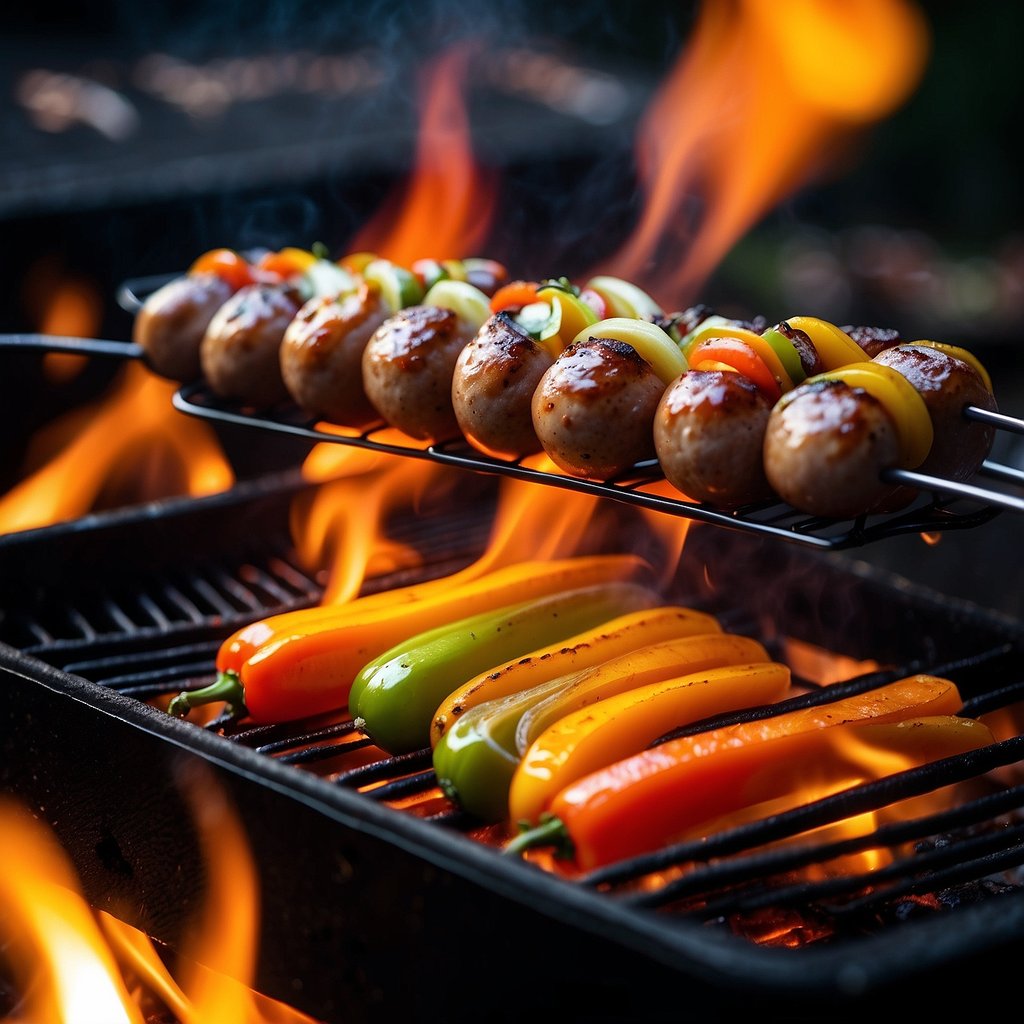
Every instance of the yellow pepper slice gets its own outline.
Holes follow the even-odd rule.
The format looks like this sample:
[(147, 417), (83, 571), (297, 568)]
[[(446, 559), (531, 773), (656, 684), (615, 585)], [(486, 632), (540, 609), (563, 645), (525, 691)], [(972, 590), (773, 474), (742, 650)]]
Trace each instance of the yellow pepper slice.
[(801, 330), (808, 335), (818, 354), (826, 370), (833, 370), (853, 363), (870, 361), (866, 352), (847, 334), (835, 325), (819, 318), (806, 316), (787, 317), (787, 323), (794, 329)]
[(621, 759), (639, 753), (672, 728), (714, 715), (747, 707), (775, 702), (786, 694), (790, 684), (790, 668), (774, 661), (731, 665), (688, 674), (628, 690), (571, 713), (555, 722), (532, 743), (514, 774), (509, 793), (509, 813), (512, 821), (535, 823), (557, 793), (571, 782)]
[(561, 341), (560, 347), (564, 349), (568, 343), (588, 327), (598, 322), (598, 317), (592, 308), (576, 296), (562, 288), (551, 286), (543, 286), (537, 292), (538, 299), (550, 303), (553, 309), (558, 306), (560, 315), (557, 333)]
[(617, 340), (629, 344), (650, 364), (656, 374), (668, 385), (688, 369), (686, 360), (678, 346), (668, 333), (652, 322), (626, 317), (613, 317), (584, 328), (574, 339), (573, 343), (582, 342), (590, 338)]
[(907, 344), (933, 348), (941, 351), (970, 365), (980, 376), (987, 390), (992, 394), (993, 388), (991, 379), (988, 372), (984, 366), (973, 353), (961, 347), (929, 340), (916, 340)]
[(861, 388), (877, 399), (889, 413), (896, 425), (901, 451), (901, 465), (905, 468), (915, 468), (925, 460), (931, 448), (934, 433), (931, 418), (923, 398), (904, 376), (892, 368), (869, 360), (835, 370), (810, 378), (808, 382), (826, 379), (840, 380), (854, 388)]

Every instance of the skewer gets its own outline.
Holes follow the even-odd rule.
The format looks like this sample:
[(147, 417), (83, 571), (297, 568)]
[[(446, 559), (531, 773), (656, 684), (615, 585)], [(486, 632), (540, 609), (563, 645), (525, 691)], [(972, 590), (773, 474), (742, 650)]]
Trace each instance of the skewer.
[[(33, 350), (145, 360), (145, 354), (141, 346), (131, 342), (34, 334), (0, 334), (0, 348)], [(974, 500), (1001, 509), (1024, 513), (1024, 497), (1006, 494), (972, 484), (902, 469), (889, 469), (882, 474), (885, 482), (902, 484), (933, 494)], [(198, 407), (191, 399), (197, 385), (176, 392), (173, 404), (181, 412), (206, 418), (219, 419), (299, 434), (329, 441), (353, 444), (374, 448), (379, 446), (365, 437), (355, 439), (257, 417), (245, 412), (234, 415), (201, 402)], [(989, 424), (998, 429), (1024, 435), (1024, 419), (969, 406), (964, 409), (964, 418)], [(476, 468), (473, 458), (455, 457), (434, 447), (413, 451), (391, 445), (384, 447), (399, 454), (414, 455), (494, 472), (494, 460), (479, 460), (485, 464)], [(1011, 484), (1024, 485), (1024, 471), (987, 460), (980, 470), (985, 475)], [(551, 481), (571, 488), (575, 483), (589, 491), (600, 491), (603, 485), (556, 477)], [(695, 511), (691, 503), (675, 503), (683, 506), (682, 514), (693, 516)], [(549, 476), (541, 471), (530, 471), (529, 476), (535, 480)], [(619, 489), (608, 485), (613, 497), (620, 497)], [(722, 515), (728, 525), (735, 525), (735, 518)], [(663, 506), (668, 500), (650, 498)], [(768, 528), (761, 523), (761, 529), (768, 533)]]
[(994, 412), (973, 406), (968, 406), (962, 411), (966, 418), (991, 425), (999, 429), (1007, 430), (1015, 433), (1024, 434), (1024, 419), (1014, 417), (998, 412)]
[[(916, 489), (940, 494), (977, 500), (989, 505), (1018, 512), (1024, 512), (1024, 497), (1005, 494), (965, 482), (957, 481), (903, 469), (889, 469), (882, 472), (883, 482), (908, 485)], [(1015, 472), (1009, 467), (1003, 467), (994, 464), (995, 468)]]
[(0, 334), (0, 348), (21, 349), (84, 355), (93, 355), (137, 359), (144, 359), (144, 352), (140, 345), (129, 342), (88, 338), (64, 337), (40, 334)]

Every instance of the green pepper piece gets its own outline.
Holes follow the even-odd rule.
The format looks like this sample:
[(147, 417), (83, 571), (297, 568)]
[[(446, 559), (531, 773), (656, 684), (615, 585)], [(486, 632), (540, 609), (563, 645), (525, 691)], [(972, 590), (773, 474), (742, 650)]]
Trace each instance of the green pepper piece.
[(508, 795), (514, 773), (520, 762), (516, 741), (517, 728), (524, 714), (550, 696), (571, 684), (578, 674), (572, 673), (507, 696), (483, 702), (464, 713), (441, 738), (434, 749), (433, 764), (441, 789), (465, 811), (485, 821), (497, 823), (508, 815)]

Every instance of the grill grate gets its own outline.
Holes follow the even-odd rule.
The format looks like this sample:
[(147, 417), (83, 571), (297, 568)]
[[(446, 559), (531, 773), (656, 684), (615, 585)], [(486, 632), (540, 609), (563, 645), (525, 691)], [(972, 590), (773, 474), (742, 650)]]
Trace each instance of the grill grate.
[[(990, 876), (1024, 867), (1024, 825), (994, 827), (1001, 817), (1024, 807), (1024, 784), (979, 797), (948, 811), (881, 827), (869, 836), (772, 849), (770, 845), (831, 824), (958, 783), (967, 783), (1024, 759), (1024, 736), (901, 773), (696, 841), (683, 843), (574, 878), (572, 883), (614, 899), (624, 908), (657, 909), (704, 922), (731, 922), (734, 918), (793, 909), (828, 916), (840, 929), (853, 920), (862, 930), (865, 918), (916, 896), (956, 887), (992, 885)], [(262, 564), (214, 565), (189, 573), (184, 593), (204, 592), (213, 611), (203, 616), (195, 602), (183, 597), (184, 614), (174, 622), (158, 611), (178, 589), (162, 578), (130, 600), (101, 599), (105, 630), (93, 628), (81, 612), (81, 635), (62, 642), (31, 645), (25, 650), (64, 671), (158, 707), (180, 690), (203, 687), (214, 679), (213, 661), (220, 641), (238, 622), (318, 598), (317, 583), (274, 544)], [(374, 801), (424, 817), (439, 827), (473, 837), (502, 837), (460, 812), (437, 788), (429, 749), (385, 757), (340, 709), (337, 715), (290, 723), (255, 726), (218, 717), (205, 724), (206, 731)], [(873, 689), (906, 675), (924, 671), (954, 679), (965, 695), (965, 714), (976, 716), (1013, 703), (1024, 695), (1024, 680), (1016, 677), (1015, 645), (1004, 642), (960, 659), (928, 665), (917, 659), (823, 686), (804, 680), (809, 691), (777, 704), (721, 715), (670, 732), (656, 742), (726, 724), (762, 719)], [(891, 850), (892, 864), (875, 872), (793, 882), (797, 872), (870, 849)], [(212, 635), (194, 643), (173, 643), (177, 635), (198, 625)], [(163, 641), (134, 649), (138, 633), (162, 633)], [(52, 628), (26, 619), (20, 626), (35, 638)], [(121, 630), (131, 649), (120, 650), (110, 631)], [(759, 637), (769, 649), (779, 650), (779, 636)], [(753, 624), (740, 613), (726, 628)], [(89, 658), (90, 646), (115, 650)]]
[[(302, 569), (283, 530), (260, 530), (264, 551), (236, 553), (218, 537), (217, 557), (195, 552), (194, 565), (180, 564), (180, 547), (167, 546), (166, 560), (175, 564), (135, 568), (92, 588), (71, 574), (57, 612), (48, 595), (28, 602), (0, 595), (0, 676), (68, 692), (76, 709), (64, 708), (69, 722), (91, 705), (103, 713), (98, 717), (135, 723), (145, 735), (134, 772), (122, 773), (121, 748), (82, 801), (57, 797), (67, 787), (57, 756), (75, 749), (86, 776), (95, 760), (93, 733), (26, 728), (34, 755), (31, 768), (7, 757), (24, 789), (37, 786), (38, 765), (53, 782), (36, 803), (69, 822), (118, 819), (123, 787), (141, 787), (147, 813), (166, 774), (161, 746), (235, 768), (266, 799), (301, 805), (303, 828), (322, 817), (320, 838), (336, 845), (320, 875), (311, 867), (307, 893), (325, 930), (331, 909), (343, 919), (334, 955), (350, 956), (373, 973), (358, 951), (386, 884), (431, 891), (432, 879), (448, 870), (469, 886), (466, 927), (482, 905), (509, 923), (517, 913), (507, 903), (540, 907), (579, 942), (581, 930), (612, 946), (685, 972), (692, 982), (710, 969), (726, 987), (788, 984), (799, 991), (834, 986), (852, 947), (870, 979), (945, 963), (992, 941), (1016, 941), (1024, 934), (1018, 872), (1024, 867), (1021, 816), (1024, 780), (993, 781), (1005, 767), (1024, 760), (1024, 738), (997, 744), (578, 878), (508, 858), (494, 848), (503, 839), (502, 829), (483, 825), (457, 810), (437, 788), (428, 750), (387, 758), (354, 725), (343, 709), (314, 719), (265, 726), (212, 718), (182, 723), (162, 713), (168, 696), (210, 683), (218, 644), (239, 623), (279, 610), (283, 603), (316, 601), (320, 577)], [(907, 673), (930, 670), (953, 679), (964, 694), (968, 714), (982, 716), (1022, 700), (1024, 638), (1017, 627), (786, 544), (772, 547), (725, 531), (695, 531), (687, 538), (687, 564), (677, 575), (670, 597), (706, 609), (729, 628), (758, 638), (783, 661), (791, 642), (811, 645), (879, 668), (826, 688), (801, 679), (809, 691), (784, 706), (807, 705), (872, 688)], [(803, 832), (952, 783), (964, 787), (966, 798), (952, 809), (881, 827), (871, 836), (811, 840)], [(443, 574), (461, 566), (484, 546), (486, 526), (472, 526), (480, 508), (418, 521), (408, 528), (434, 547), (412, 577)], [(281, 930), (276, 951), (282, 978), (296, 949), (312, 953), (322, 963), (324, 932), (304, 927), (288, 896), (303, 879), (265, 859), (269, 927)], [(891, 855), (892, 864), (873, 873), (827, 874), (829, 862), (879, 847)], [(281, 830), (287, 815), (259, 814), (247, 819), (257, 845), (286, 846), (301, 834)], [(412, 857), (417, 867), (405, 881), (386, 874), (391, 853), (378, 847), (360, 868), (359, 852), (368, 836)], [(823, 955), (805, 970), (785, 960), (797, 951), (769, 948), (778, 942), (765, 922), (788, 923), (787, 940)], [(0, 570), (55, 548), (48, 536), (0, 547)], [(362, 899), (353, 889), (333, 890), (335, 874), (351, 861), (360, 891), (367, 890), (361, 916), (347, 904)], [(32, 707), (29, 718), (45, 722), (22, 686), (7, 689), (15, 708)], [(720, 717), (703, 725), (750, 719), (779, 711), (768, 707)], [(133, 542), (122, 520), (106, 540), (119, 551)], [(374, 580), (367, 590), (410, 581), (409, 571)], [(96, 857), (90, 826), (80, 826), (85, 857)], [(167, 880), (131, 895), (145, 907)], [(81, 530), (58, 532), (57, 551), (81, 538)], [(437, 897), (451, 915), (450, 878)], [(441, 940), (419, 951), (429, 959), (445, 948)], [(385, 946), (391, 947), (395, 919), (387, 917)], [(765, 953), (786, 953), (768, 965), (758, 958)], [(906, 933), (901, 926), (911, 921), (927, 930)], [(940, 942), (928, 924), (943, 922)], [(147, 817), (140, 826), (149, 837), (154, 827)], [(78, 623), (66, 636), (56, 626)]]

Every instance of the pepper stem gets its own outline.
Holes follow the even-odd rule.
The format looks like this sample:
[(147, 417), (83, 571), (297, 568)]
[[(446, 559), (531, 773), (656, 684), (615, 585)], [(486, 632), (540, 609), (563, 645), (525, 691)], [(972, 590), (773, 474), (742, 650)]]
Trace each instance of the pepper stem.
[(183, 691), (171, 700), (167, 709), (169, 714), (178, 717), (185, 717), (190, 710), (196, 707), (220, 701), (225, 702), (231, 715), (240, 718), (248, 713), (244, 701), (244, 688), (237, 673), (230, 670), (218, 674), (217, 678), (211, 685), (192, 691)]
[(502, 853), (512, 856), (520, 855), (530, 849), (541, 846), (554, 846), (555, 856), (561, 859), (571, 859), (575, 852), (574, 845), (564, 821), (546, 812), (535, 827), (530, 828), (528, 823), (520, 823), (521, 833), (506, 844)]

